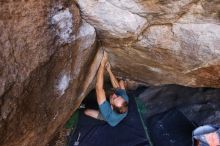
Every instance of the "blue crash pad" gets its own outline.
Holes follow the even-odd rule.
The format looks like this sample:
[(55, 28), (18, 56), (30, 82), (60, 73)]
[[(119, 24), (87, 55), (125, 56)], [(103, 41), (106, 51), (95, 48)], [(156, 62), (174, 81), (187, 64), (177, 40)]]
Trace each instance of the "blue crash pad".
[[(83, 111), (80, 111), (78, 123), (76, 129), (71, 137), (70, 136), (69, 146), (79, 145), (80, 146), (149, 146), (149, 143), (146, 137), (146, 135), (139, 115), (135, 101), (134, 97), (133, 99), (128, 93), (129, 97), (129, 108), (127, 117), (120, 122), (117, 126), (113, 127), (112, 127), (108, 124), (106, 122), (95, 119), (87, 116), (83, 114)], [(78, 138), (78, 143), (77, 141)]]

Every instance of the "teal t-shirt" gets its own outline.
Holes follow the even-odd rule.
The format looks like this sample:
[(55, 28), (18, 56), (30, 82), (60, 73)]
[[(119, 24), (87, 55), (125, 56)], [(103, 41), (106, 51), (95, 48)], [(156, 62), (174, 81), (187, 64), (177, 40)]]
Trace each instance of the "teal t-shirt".
[[(102, 115), (106, 122), (112, 126), (115, 126), (126, 117), (127, 113), (128, 112), (121, 114), (119, 114), (112, 110), (110, 103), (107, 100), (105, 101), (100, 105), (99, 106), (100, 111)], [(129, 100), (128, 95), (127, 95), (125, 90), (123, 89), (117, 89), (116, 91), (116, 95), (123, 97), (128, 103)]]

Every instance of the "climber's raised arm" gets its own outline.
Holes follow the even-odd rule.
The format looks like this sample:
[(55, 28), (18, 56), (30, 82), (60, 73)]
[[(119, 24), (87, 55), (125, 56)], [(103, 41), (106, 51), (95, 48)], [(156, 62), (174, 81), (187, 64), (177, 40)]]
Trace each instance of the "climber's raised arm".
[(103, 84), (104, 84), (104, 77), (105, 65), (107, 61), (107, 55), (104, 51), (104, 55), (102, 60), (98, 71), (96, 85), (96, 89), (97, 101), (99, 105), (103, 103), (106, 99), (106, 97)]
[(120, 86), (119, 87), (119, 82), (118, 81), (114, 75), (111, 70), (111, 66), (109, 62), (106, 63), (106, 68), (109, 74), (110, 78), (113, 88), (119, 88)]

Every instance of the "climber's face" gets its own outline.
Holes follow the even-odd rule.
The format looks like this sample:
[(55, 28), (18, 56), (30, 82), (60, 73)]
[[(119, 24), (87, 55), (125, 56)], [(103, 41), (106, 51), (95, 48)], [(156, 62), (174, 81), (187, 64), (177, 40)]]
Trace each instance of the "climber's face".
[(116, 94), (112, 94), (110, 97), (110, 101), (111, 105), (113, 105), (117, 107), (121, 107), (124, 102), (125, 102), (124, 98), (120, 97), (122, 96), (117, 96)]

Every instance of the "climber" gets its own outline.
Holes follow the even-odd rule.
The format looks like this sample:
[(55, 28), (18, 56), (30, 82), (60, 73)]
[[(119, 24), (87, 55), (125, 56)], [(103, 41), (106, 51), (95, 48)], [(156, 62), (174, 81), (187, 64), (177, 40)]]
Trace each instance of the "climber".
[[(99, 68), (97, 76), (96, 87), (96, 92), (97, 100), (99, 107), (99, 111), (97, 110), (91, 109), (87, 109), (83, 112), (88, 116), (90, 116), (97, 119), (106, 121), (106, 122), (112, 126), (115, 126), (126, 117), (128, 110), (128, 100), (129, 100), (125, 90), (125, 86), (123, 81), (121, 80), (118, 82), (116, 78), (113, 73), (112, 73), (110, 64), (108, 61), (107, 53), (105, 52)], [(104, 75), (105, 67), (109, 74), (112, 85), (115, 90), (114, 91), (110, 96), (109, 94), (109, 101), (107, 101), (105, 91), (103, 87), (104, 81)]]

